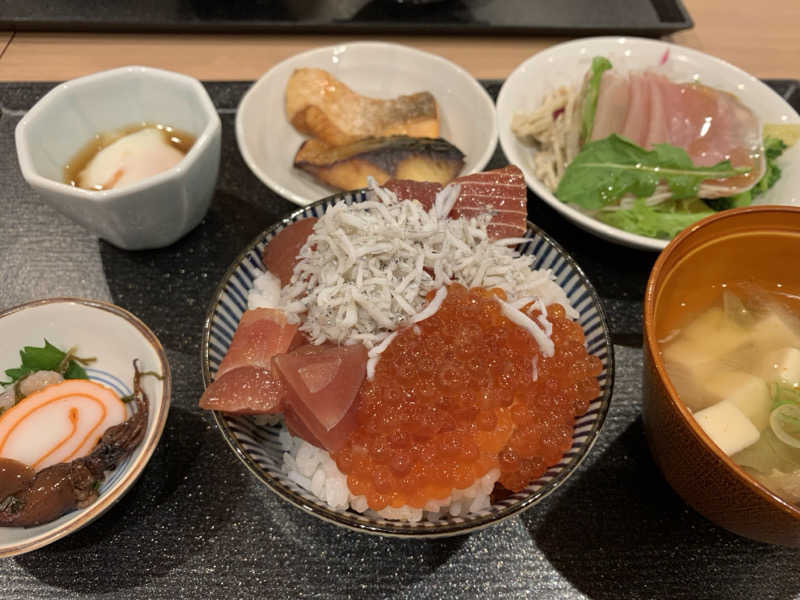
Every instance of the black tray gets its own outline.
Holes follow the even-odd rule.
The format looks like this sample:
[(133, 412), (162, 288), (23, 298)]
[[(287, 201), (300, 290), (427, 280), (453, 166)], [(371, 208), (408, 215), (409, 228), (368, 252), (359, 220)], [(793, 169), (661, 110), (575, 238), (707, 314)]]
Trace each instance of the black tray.
[[(234, 131), (235, 109), (250, 82), (205, 84), (223, 123), (222, 159), (216, 192), (209, 213), (199, 226), (179, 242), (156, 251), (127, 252), (99, 240), (44, 204), (23, 180), (16, 160), (13, 131), (20, 118), (53, 84), (0, 82), (0, 310), (42, 296), (77, 295), (110, 300), (142, 318), (163, 342), (173, 371), (173, 400), (164, 434), (149, 464), (127, 494), (103, 516), (81, 530), (35, 552), (0, 561), (2, 600), (88, 598), (174, 600), (178, 598), (275, 598), (336, 600), (341, 598), (409, 600), (534, 598), (541, 600), (739, 599), (784, 600), (800, 597), (800, 550), (754, 543), (715, 526), (687, 506), (667, 485), (648, 452), (641, 419), (641, 311), (645, 281), (657, 254), (612, 245), (570, 224), (548, 205), (529, 194), (529, 217), (566, 248), (593, 281), (610, 318), (616, 361), (614, 394), (608, 416), (595, 446), (568, 481), (529, 511), (482, 531), (450, 539), (425, 541), (377, 538), (340, 529), (283, 502), (253, 477), (226, 444), (209, 414), (196, 407), (202, 388), (199, 348), (206, 310), (227, 267), (250, 240), (296, 207), (267, 189), (246, 167), (237, 149)], [(800, 107), (800, 88), (796, 81), (767, 81), (796, 108)], [(483, 82), (494, 97), (501, 82)], [(499, 150), (489, 166), (506, 164)]]
[(448, 33), (470, 34), (505, 33), (564, 35), (619, 34), (657, 36), (692, 27), (693, 23), (681, 0), (455, 0), (443, 0), (422, 3), (418, 0), (147, 0), (132, 2), (118, 2), (59, 0), (6, 0), (1, 3), (0, 28), (15, 30), (104, 31), (256, 32), (395, 33), (411, 34)]

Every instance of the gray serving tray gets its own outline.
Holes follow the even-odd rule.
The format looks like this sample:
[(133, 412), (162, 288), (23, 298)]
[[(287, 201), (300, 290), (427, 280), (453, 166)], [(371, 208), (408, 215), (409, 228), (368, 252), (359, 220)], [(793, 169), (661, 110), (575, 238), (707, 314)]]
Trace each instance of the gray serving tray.
[[(663, 480), (647, 449), (641, 422), (641, 306), (644, 284), (656, 255), (607, 244), (575, 227), (530, 195), (529, 216), (568, 250), (594, 283), (606, 307), (615, 343), (616, 373), (611, 407), (595, 448), (567, 482), (531, 510), (485, 530), (456, 538), (430, 541), (385, 539), (351, 532), (325, 523), (282, 501), (261, 485), (232, 453), (209, 415), (196, 407), (202, 388), (200, 350), (203, 322), (215, 289), (230, 263), (255, 236), (296, 207), (265, 188), (248, 170), (237, 150), (234, 133), (235, 108), (250, 82), (206, 84), (223, 121), (223, 158), (215, 197), (206, 219), (184, 239), (162, 250), (126, 252), (102, 242), (42, 203), (22, 179), (16, 160), (12, 131), (21, 117), (53, 83), (0, 83), (0, 310), (32, 299), (60, 295), (81, 295), (115, 302), (139, 316), (162, 340), (173, 370), (173, 402), (164, 434), (148, 466), (126, 496), (103, 516), (76, 533), (32, 553), (0, 561), (0, 586), (4, 600), (111, 597), (116, 599), (237, 598), (389, 598), (400, 600), (503, 598), (577, 600), (750, 598), (787, 600), (800, 597), (800, 551), (751, 542), (716, 527), (688, 507)], [(798, 82), (768, 82), (798, 107)], [(496, 95), (500, 82), (484, 82), (490, 92)], [(498, 151), (491, 167), (506, 163)]]

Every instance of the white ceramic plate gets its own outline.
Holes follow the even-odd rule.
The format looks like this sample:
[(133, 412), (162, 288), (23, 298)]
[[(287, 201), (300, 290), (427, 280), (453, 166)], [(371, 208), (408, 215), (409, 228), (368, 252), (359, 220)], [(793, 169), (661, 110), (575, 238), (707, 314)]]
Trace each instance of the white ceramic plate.
[[(513, 113), (531, 111), (537, 108), (546, 93), (562, 85), (580, 84), (594, 56), (603, 55), (610, 59), (615, 68), (640, 69), (657, 66), (668, 51), (666, 66), (669, 77), (677, 81), (699, 80), (708, 85), (733, 93), (756, 113), (763, 123), (800, 123), (800, 116), (776, 93), (761, 81), (728, 63), (695, 50), (656, 40), (619, 37), (600, 37), (576, 40), (552, 47), (531, 57), (516, 68), (504, 83), (497, 100), (497, 125), (501, 146), (508, 160), (522, 169), (527, 183), (534, 193), (575, 224), (604, 239), (635, 248), (659, 251), (669, 242), (626, 232), (605, 224), (560, 201), (534, 175), (532, 158), (534, 150), (518, 141), (511, 131), (510, 126)], [(770, 191), (757, 199), (759, 204), (800, 204), (800, 145), (796, 145), (782, 155), (778, 162), (783, 169), (783, 177)]]
[(149, 401), (149, 418), (145, 437), (132, 454), (107, 476), (101, 486), (99, 498), (86, 508), (74, 510), (49, 523), (30, 528), (0, 527), (0, 557), (24, 553), (46, 545), (86, 525), (119, 500), (141, 473), (153, 452), (163, 431), (169, 409), (171, 381), (168, 363), (163, 348), (153, 333), (137, 318), (121, 308), (103, 302), (73, 298), (54, 298), (25, 304), (0, 313), (0, 372), (13, 368), (20, 365), (19, 350), (26, 346), (42, 346), (44, 338), (62, 350), (76, 345), (79, 355), (97, 357), (86, 370), (89, 377), (114, 389), (122, 396), (132, 392), (133, 360), (139, 359), (141, 371), (155, 371), (163, 374), (163, 380), (144, 376), (140, 382)]
[[(487, 509), (457, 517), (448, 516), (436, 522), (424, 521), (412, 523), (382, 519), (348, 510), (335, 510), (290, 479), (282, 469), (284, 448), (280, 436), (281, 426), (265, 425), (254, 417), (214, 412), (215, 419), (224, 437), (234, 452), (260, 481), (279, 496), (303, 510), (329, 522), (360, 532), (396, 537), (442, 537), (466, 533), (491, 525), (531, 507), (557, 488), (573, 473), (594, 444), (609, 408), (613, 385), (614, 362), (613, 349), (602, 304), (591, 284), (574, 260), (555, 242), (533, 224), (528, 223), (527, 242), (517, 247), (521, 253), (535, 256), (534, 269), (550, 269), (580, 315), (578, 319), (586, 337), (588, 351), (602, 361), (603, 370), (598, 377), (602, 392), (591, 403), (586, 413), (576, 419), (572, 445), (559, 462), (520, 492), (496, 499)], [(363, 191), (337, 194), (299, 210), (265, 231), (249, 244), (229, 268), (214, 296), (203, 331), (202, 360), (204, 383), (208, 387), (229, 346), (238, 323), (247, 306), (247, 293), (253, 286), (253, 281), (264, 269), (261, 259), (264, 248), (275, 235), (290, 223), (306, 217), (321, 217), (328, 208), (339, 202), (357, 202), (366, 199)]]
[(493, 102), (483, 87), (464, 69), (441, 57), (401, 45), (377, 42), (357, 42), (319, 48), (292, 57), (278, 64), (261, 77), (243, 97), (236, 114), (236, 136), (239, 149), (247, 165), (260, 180), (278, 194), (303, 207), (336, 191), (318, 183), (309, 175), (293, 167), (294, 156), (306, 137), (296, 131), (287, 120), (285, 112), (285, 90), (287, 81), (295, 69), (305, 67), (323, 68), (359, 94), (385, 99), (423, 91), (431, 91), (440, 107), (441, 137), (455, 145), (466, 155), (463, 174), (481, 171), (496, 149), (497, 139)]

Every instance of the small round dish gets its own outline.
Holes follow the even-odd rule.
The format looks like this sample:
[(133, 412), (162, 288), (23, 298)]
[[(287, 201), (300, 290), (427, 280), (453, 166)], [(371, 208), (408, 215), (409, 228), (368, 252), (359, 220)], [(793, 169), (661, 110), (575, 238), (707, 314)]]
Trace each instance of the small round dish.
[[(563, 216), (585, 230), (611, 242), (639, 249), (659, 251), (667, 245), (668, 240), (652, 238), (623, 231), (601, 222), (562, 202), (534, 175), (533, 160), (534, 149), (518, 141), (509, 127), (514, 113), (535, 110), (546, 93), (563, 85), (579, 85), (588, 69), (593, 57), (601, 55), (610, 59), (614, 66), (629, 70), (658, 66), (665, 59), (670, 78), (679, 81), (698, 80), (706, 84), (734, 94), (755, 112), (763, 123), (800, 123), (800, 117), (788, 103), (764, 83), (731, 64), (698, 51), (656, 40), (624, 37), (597, 37), (577, 40), (557, 45), (534, 55), (517, 67), (506, 80), (499, 93), (497, 103), (497, 126), (501, 146), (508, 160), (520, 167), (531, 190)], [(800, 144), (784, 152), (778, 162), (783, 168), (783, 175), (773, 188), (756, 200), (760, 204), (800, 204)]]
[(463, 174), (481, 171), (493, 155), (497, 142), (493, 102), (483, 87), (465, 70), (442, 57), (401, 45), (378, 42), (357, 42), (319, 48), (289, 58), (270, 69), (246, 93), (238, 108), (236, 118), (236, 137), (239, 149), (248, 167), (269, 188), (301, 207), (331, 194), (333, 190), (318, 183), (309, 175), (293, 167), (294, 156), (303, 141), (307, 138), (295, 130), (285, 117), (285, 92), (287, 81), (296, 68), (311, 67), (324, 69), (359, 94), (386, 99), (422, 91), (430, 91), (439, 105), (442, 137), (456, 146), (466, 155)]
[(4, 339), (0, 353), (0, 372), (20, 365), (19, 351), (25, 346), (41, 346), (45, 340), (62, 349), (77, 347), (80, 353), (98, 359), (86, 368), (89, 378), (112, 388), (122, 396), (132, 393), (133, 361), (139, 359), (142, 371), (158, 371), (164, 378), (145, 377), (140, 381), (149, 400), (149, 418), (144, 438), (137, 447), (102, 483), (98, 499), (87, 507), (70, 512), (51, 522), (30, 528), (14, 527), (0, 527), (0, 557), (10, 556), (31, 551), (51, 543), (79, 529), (104, 513), (132, 486), (149, 460), (162, 434), (169, 409), (171, 388), (170, 370), (164, 350), (153, 332), (134, 315), (114, 305), (105, 302), (75, 298), (53, 298), (26, 303), (0, 313), (0, 338)]
[[(375, 518), (349, 510), (333, 510), (289, 479), (282, 469), (284, 447), (280, 435), (283, 426), (262, 425), (256, 418), (215, 412), (215, 420), (222, 434), (236, 455), (261, 482), (283, 499), (322, 519), (359, 532), (396, 537), (442, 537), (462, 534), (488, 526), (531, 507), (557, 488), (573, 473), (596, 441), (608, 410), (612, 391), (614, 366), (613, 351), (605, 315), (599, 297), (589, 281), (571, 257), (545, 233), (529, 222), (526, 236), (531, 240), (519, 248), (521, 252), (536, 256), (534, 268), (550, 268), (572, 304), (580, 313), (579, 321), (585, 333), (589, 352), (601, 360), (604, 369), (599, 377), (602, 392), (591, 404), (586, 414), (576, 420), (571, 447), (559, 463), (522, 491), (494, 501), (489, 508), (466, 516), (445, 518), (436, 522), (423, 521), (412, 523)], [(237, 325), (247, 305), (247, 295), (253, 281), (264, 269), (261, 260), (263, 248), (280, 231), (290, 223), (306, 217), (318, 217), (337, 202), (361, 202), (366, 195), (362, 191), (334, 195), (295, 212), (260, 235), (247, 246), (227, 271), (213, 298), (204, 327), (201, 358), (205, 386), (209, 385), (230, 343)]]

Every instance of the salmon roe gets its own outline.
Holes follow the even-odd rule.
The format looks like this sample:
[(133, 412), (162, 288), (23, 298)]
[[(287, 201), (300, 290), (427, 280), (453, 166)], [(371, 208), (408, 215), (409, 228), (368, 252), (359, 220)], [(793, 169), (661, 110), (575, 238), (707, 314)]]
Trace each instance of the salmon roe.
[(380, 357), (373, 380), (364, 382), (357, 398), (357, 426), (342, 448), (332, 455), (340, 470), (347, 475), (349, 488), (356, 495), (365, 495), (371, 509), (409, 505), (421, 509), (429, 500), (447, 497), (454, 488), (465, 488), (494, 468), (500, 469), (500, 484), (517, 492), (558, 461), (570, 446), (575, 415), (583, 414), (599, 392), (600, 360), (586, 353), (582, 328), (567, 318), (561, 305), (548, 306), (547, 318), (552, 324), (555, 355), (543, 358), (536, 340), (524, 329), (505, 317), (495, 296), (505, 297), (501, 290), (469, 289), (454, 283), (436, 314), (400, 332)]

